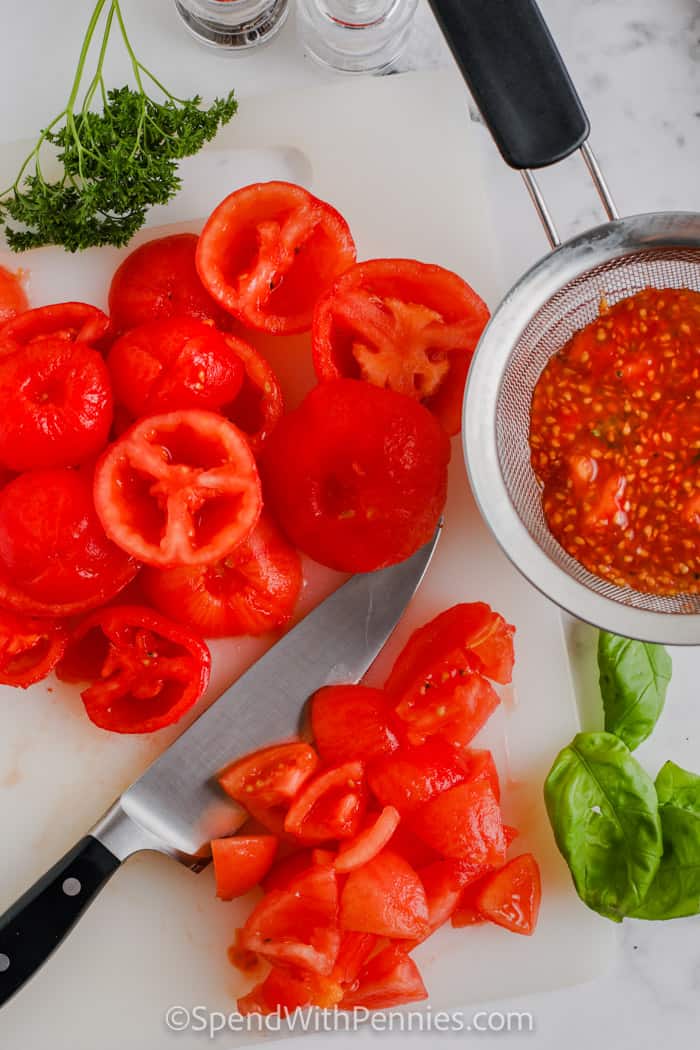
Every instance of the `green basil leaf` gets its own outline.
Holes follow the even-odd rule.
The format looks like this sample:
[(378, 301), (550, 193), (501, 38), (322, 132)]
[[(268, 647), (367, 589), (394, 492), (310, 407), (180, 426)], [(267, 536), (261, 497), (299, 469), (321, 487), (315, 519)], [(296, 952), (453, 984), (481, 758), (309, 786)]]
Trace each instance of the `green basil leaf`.
[(671, 658), (663, 646), (632, 640), (603, 631), (599, 633), (598, 658), (601, 691), (605, 713), (605, 730), (618, 736), (633, 750), (650, 735), (663, 709), (666, 693), (672, 670)]
[(633, 912), (634, 917), (645, 919), (665, 919), (681, 917), (700, 913), (700, 777), (668, 761), (658, 774), (656, 782), (664, 844), (664, 854), (657, 874), (641, 906)]
[(611, 733), (580, 733), (557, 757), (545, 783), (545, 802), (558, 847), (568, 864), (579, 896), (592, 909), (618, 922), (632, 910), (640, 907), (658, 870), (662, 854), (662, 833), (654, 784), (621, 740)]

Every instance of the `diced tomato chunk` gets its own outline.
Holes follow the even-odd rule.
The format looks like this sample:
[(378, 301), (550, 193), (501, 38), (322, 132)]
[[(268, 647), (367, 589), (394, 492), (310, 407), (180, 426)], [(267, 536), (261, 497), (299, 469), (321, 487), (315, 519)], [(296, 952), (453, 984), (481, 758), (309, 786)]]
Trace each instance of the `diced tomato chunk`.
[(288, 811), (284, 825), (285, 831), (306, 843), (318, 843), (334, 839), (351, 838), (356, 834), (366, 806), (366, 790), (364, 786), (364, 769), (361, 762), (350, 762), (329, 769), (312, 779), (294, 800)]
[(372, 957), (361, 970), (357, 982), (357, 986), (347, 991), (340, 1004), (340, 1008), (351, 1009), (362, 1007), (374, 1009), (386, 1008), (410, 1002), (426, 999), (428, 994), (416, 964), (399, 945), (390, 945)]
[(312, 851), (308, 849), (302, 849), (281, 858), (274, 863), (268, 872), (261, 880), (263, 891), (268, 892), (274, 889), (287, 889), (291, 882), (312, 866)]
[(410, 816), (409, 821), (412, 828), (425, 842), (448, 858), (469, 858), (476, 862), (482, 860), (496, 866), (502, 864), (505, 858), (505, 842), (500, 808), (489, 784), (483, 780), (457, 785), (424, 804)]
[(530, 935), (534, 932), (538, 919), (541, 897), (541, 881), (539, 867), (532, 854), (526, 853), (514, 858), (498, 871), (487, 877), (480, 883), (476, 901), (479, 912), (488, 920), (515, 933)]
[(396, 714), (404, 727), (406, 737), (411, 744), (418, 745), (436, 734), (457, 747), (468, 745), (497, 708), (500, 700), (492, 686), (482, 674), (466, 669), (443, 673), (439, 681), (432, 683), (428, 682), (417, 692), (408, 693), (396, 706)]
[(477, 881), (465, 887), (451, 916), (451, 925), (456, 928), (460, 928), (484, 923), (486, 920), (478, 908), (477, 899), (482, 879)]
[(402, 814), (442, 792), (464, 781), (466, 777), (464, 765), (459, 753), (445, 741), (435, 738), (421, 745), (403, 747), (393, 754), (380, 757), (369, 765), (367, 775), (370, 788), (382, 805), (392, 805)]
[(347, 987), (355, 983), (361, 970), (375, 949), (379, 939), (375, 934), (352, 931), (342, 933), (340, 948), (332, 976), (334, 980)]
[(442, 860), (435, 862), (418, 872), (425, 889), (429, 912), (429, 933), (433, 932), (447, 921), (452, 915), (462, 898), (465, 888), (475, 882), (485, 873), (491, 871), (491, 866), (485, 861), (472, 861), (468, 859), (463, 861), (455, 860)]
[(424, 888), (418, 875), (404, 859), (389, 849), (385, 849), (363, 866), (350, 872), (341, 895), (340, 912), (340, 921), (342, 929), (371, 933), (396, 939), (411, 939), (422, 936), (427, 929), (428, 919), (428, 907)]
[(388, 843), (392, 837), (400, 821), (398, 810), (391, 806), (386, 806), (370, 825), (358, 833), (355, 838), (341, 845), (338, 855), (335, 859), (334, 865), (337, 872), (348, 872), (365, 864), (380, 852)]
[(311, 723), (315, 744), (322, 759), (326, 762), (336, 764), (355, 759), (367, 762), (385, 753), (390, 753), (398, 748), (398, 741), (390, 725), (391, 706), (385, 693), (381, 690), (358, 685), (327, 686), (315, 694), (311, 702)]
[(490, 786), (496, 800), (500, 802), (500, 782), (492, 753), (485, 749), (465, 749), (462, 753), (466, 769), (466, 777), (468, 781), (476, 781), (485, 780)]
[(318, 756), (310, 745), (296, 741), (262, 749), (244, 757), (225, 769), (219, 776), (219, 783), (226, 793), (245, 806), (270, 807), (289, 802), (299, 791), (318, 766)]
[(211, 844), (218, 897), (223, 900), (230, 900), (242, 895), (258, 885), (271, 866), (278, 846), (278, 841), (275, 836), (235, 836), (213, 840)]

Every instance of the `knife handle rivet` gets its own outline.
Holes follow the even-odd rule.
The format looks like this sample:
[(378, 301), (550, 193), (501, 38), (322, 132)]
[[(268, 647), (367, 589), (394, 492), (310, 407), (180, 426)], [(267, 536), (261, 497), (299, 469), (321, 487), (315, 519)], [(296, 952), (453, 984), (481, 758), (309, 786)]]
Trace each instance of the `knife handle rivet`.
[(62, 885), (62, 889), (65, 895), (71, 897), (77, 896), (81, 892), (82, 888), (81, 882), (76, 878), (70, 877), (65, 879)]
[(11, 962), (10, 958), (4, 953), (0, 953), (0, 973), (4, 973), (10, 968)]

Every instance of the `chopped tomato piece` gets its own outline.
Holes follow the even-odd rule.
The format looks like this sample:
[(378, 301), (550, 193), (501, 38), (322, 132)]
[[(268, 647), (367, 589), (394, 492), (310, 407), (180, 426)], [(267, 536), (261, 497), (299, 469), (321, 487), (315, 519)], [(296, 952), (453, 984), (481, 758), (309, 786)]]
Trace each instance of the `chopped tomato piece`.
[(406, 822), (402, 820), (388, 844), (390, 849), (398, 854), (416, 870), (423, 868), (437, 860), (442, 859), (440, 854), (425, 843), (409, 828)]
[[(466, 780), (471, 781), (485, 780), (490, 786), (496, 800), (500, 802), (500, 783), (492, 753), (487, 750), (465, 749), (461, 752), (466, 771)], [(506, 829), (504, 825), (504, 834)]]
[(208, 686), (211, 660), (209, 650), (203, 641), (180, 626), (147, 608), (115, 605), (98, 610), (83, 620), (71, 638), (57, 670), (58, 677), (65, 681), (92, 681), (81, 695), (87, 714), (93, 723), (103, 729), (123, 733), (149, 733), (175, 723), (195, 704)]
[(286, 889), (294, 879), (313, 865), (311, 849), (301, 849), (294, 853), (289, 854), (274, 862), (267, 874), (261, 880), (261, 885), (264, 891), (268, 892), (274, 889)]
[(490, 683), (480, 673), (464, 669), (449, 676), (444, 672), (437, 681), (429, 679), (418, 693), (408, 694), (396, 707), (396, 714), (403, 724), (406, 737), (409, 743), (417, 745), (436, 735), (459, 747), (468, 745), (497, 708), (500, 700)]
[(398, 747), (398, 741), (389, 723), (390, 707), (385, 693), (381, 690), (359, 685), (337, 685), (324, 687), (313, 696), (311, 703), (311, 725), (316, 747), (323, 760), (335, 764), (355, 759), (367, 762), (381, 754), (392, 752)]
[(223, 406), (220, 411), (244, 433), (253, 452), (257, 455), (284, 414), (284, 401), (281, 386), (275, 373), (263, 355), (244, 340), (227, 335), (226, 340), (229, 347), (241, 360), (245, 373), (241, 388), (234, 401)]
[(115, 329), (120, 333), (155, 319), (177, 317), (189, 317), (212, 322), (218, 326), (228, 323), (228, 316), (211, 297), (202, 284), (196, 271), (195, 258), (198, 239), (197, 234), (183, 233), (154, 239), (139, 246), (127, 256), (115, 272), (109, 291), (109, 312)]
[(351, 987), (345, 994), (339, 1005), (348, 1010), (363, 1007), (371, 1009), (383, 1009), (407, 1003), (426, 999), (428, 994), (417, 967), (415, 963), (399, 945), (391, 945), (370, 958), (359, 974), (356, 987)]
[(164, 567), (215, 563), (247, 538), (257, 523), (262, 506), (260, 481), (253, 456), (241, 432), (217, 414), (197, 410), (183, 410), (140, 420), (107, 449), (96, 467), (94, 489), (95, 507), (107, 535), (128, 553), (149, 564)]
[(246, 893), (259, 884), (272, 865), (278, 846), (277, 837), (260, 835), (258, 836), (236, 836), (213, 840), (211, 846), (218, 897), (223, 900), (231, 900)]
[(109, 318), (99, 308), (80, 302), (67, 302), (49, 305), (23, 312), (7, 322), (0, 329), (0, 358), (24, 348), (33, 343), (49, 338), (72, 344), (80, 344), (100, 350), (104, 349), (108, 341), (111, 329)]
[(394, 806), (401, 814), (405, 813), (466, 779), (465, 765), (459, 752), (445, 741), (434, 738), (417, 747), (405, 746), (392, 754), (382, 756), (368, 765), (367, 776), (370, 789), (383, 806)]
[(336, 981), (311, 973), (295, 972), (286, 967), (273, 966), (267, 977), (250, 992), (238, 1000), (238, 1009), (241, 1014), (259, 1013), (263, 1014), (274, 1013), (290, 1014), (297, 1010), (311, 1005), (326, 1009), (334, 1007), (341, 1000), (343, 992), (341, 987)]
[(340, 924), (343, 929), (371, 933), (396, 939), (412, 939), (423, 936), (428, 927), (428, 905), (422, 882), (412, 867), (399, 855), (389, 849), (385, 849), (364, 865), (350, 872), (342, 892), (340, 907)]
[(456, 928), (460, 928), (484, 923), (486, 920), (478, 908), (477, 899), (482, 880), (480, 879), (466, 886), (459, 899), (451, 917), (451, 925)]
[(519, 830), (512, 826), (504, 824), (504, 837), (506, 845), (507, 849), (512, 843), (519, 835)]
[(320, 866), (329, 865), (333, 866), (336, 855), (333, 850), (318, 848), (314, 848), (311, 853), (312, 863)]
[(307, 783), (291, 804), (284, 825), (285, 831), (304, 842), (323, 842), (328, 840), (350, 838), (355, 835), (366, 806), (366, 790), (364, 786), (364, 770), (361, 762), (349, 762), (325, 771)]
[(271, 807), (290, 802), (295, 797), (318, 766), (318, 756), (310, 745), (297, 741), (261, 749), (248, 755), (229, 766), (217, 777), (224, 791), (247, 808), (252, 804), (258, 807)]
[(160, 569), (146, 567), (141, 576), (141, 585), (155, 607), (182, 623), (200, 631), (207, 637), (258, 635), (287, 624), (292, 615), (303, 583), (301, 561), (298, 553), (283, 536), (270, 516), (264, 511), (250, 536), (222, 559), (210, 565)]
[(502, 864), (505, 858), (505, 842), (500, 808), (488, 782), (481, 780), (456, 785), (421, 806), (410, 816), (410, 825), (417, 834), (432, 847), (448, 858), (469, 858), (476, 862), (484, 861), (494, 866)]
[(439, 266), (408, 259), (373, 259), (348, 268), (315, 306), (312, 335), (314, 363), (319, 379), (360, 378), (423, 402), (433, 412), (449, 434), (459, 433), (464, 387), (472, 354), (490, 315), (486, 304), (462, 278)]
[(345, 843), (341, 844), (338, 855), (335, 859), (334, 865), (337, 872), (347, 872), (362, 866), (383, 850), (392, 837), (400, 821), (399, 812), (392, 806), (386, 806), (370, 825), (358, 833), (356, 837)]
[(22, 284), (22, 272), (14, 273), (0, 266), (0, 326), (28, 309), (28, 303), (26, 294)]
[(243, 928), (240, 939), (241, 947), (254, 951), (272, 963), (281, 964), (324, 975), (330, 975), (335, 964), (340, 944), (340, 933), (337, 925), (338, 897), (336, 876), (332, 866), (312, 867), (291, 882), (287, 889), (272, 890), (264, 896), (248, 918)]
[(113, 385), (115, 400), (125, 407), (133, 418), (184, 409), (216, 410), (236, 397), (243, 383), (244, 369), (240, 358), (233, 352), (224, 336), (211, 325), (189, 317), (175, 317), (148, 321), (122, 335), (111, 347), (107, 360)]
[(541, 882), (538, 864), (532, 854), (526, 853), (514, 858), (498, 871), (487, 877), (480, 883), (476, 901), (479, 912), (488, 920), (513, 932), (530, 936), (536, 927), (541, 899)]
[(337, 211), (299, 186), (284, 182), (268, 182), (247, 186), (232, 193), (211, 214), (199, 238), (196, 265), (203, 284), (220, 305), (248, 326), (277, 334), (305, 331), (310, 328), (314, 304), (336, 277), (355, 261), (355, 248), (347, 223)]
[(439, 860), (422, 869), (418, 872), (424, 887), (428, 903), (429, 917), (429, 930), (427, 936), (445, 923), (452, 916), (463, 897), (465, 887), (475, 883), (483, 874), (493, 869), (487, 861), (475, 861), (467, 860)]
[(62, 623), (23, 616), (0, 609), (0, 684), (24, 688), (45, 678), (57, 664), (64, 652), (68, 635)]
[(352, 931), (343, 932), (335, 967), (332, 975), (333, 979), (345, 987), (352, 986), (356, 981), (361, 970), (376, 948), (379, 939), (375, 934)]
[(261, 464), (268, 502), (284, 531), (299, 548), (320, 563), (342, 571), (357, 572), (374, 570), (407, 558), (433, 535), (445, 502), (450, 444), (444, 432), (423, 406), (403, 396), (353, 380), (337, 380), (314, 388), (298, 408), (284, 417), (267, 444)]
[(110, 379), (104, 360), (97, 351), (84, 344), (76, 344), (53, 338), (45, 338), (26, 347), (21, 352), (0, 358), (0, 462), (14, 471), (77, 465), (97, 456), (107, 442), (112, 419), (112, 399)]
[(66, 469), (28, 471), (4, 485), (0, 492), (0, 605), (31, 615), (61, 617), (83, 612), (103, 604), (112, 598), (135, 577), (139, 565), (107, 538), (94, 509), (89, 477), (78, 471)]

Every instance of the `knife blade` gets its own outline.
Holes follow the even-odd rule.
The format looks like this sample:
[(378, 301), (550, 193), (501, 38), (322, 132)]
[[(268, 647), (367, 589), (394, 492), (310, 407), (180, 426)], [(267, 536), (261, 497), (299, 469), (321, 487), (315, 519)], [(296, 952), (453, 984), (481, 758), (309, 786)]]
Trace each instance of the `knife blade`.
[(376, 572), (354, 576), (302, 620), (216, 700), (137, 780), (84, 838), (0, 918), (0, 1005), (7, 1001), (43, 964), (121, 863), (132, 854), (147, 849), (168, 853), (197, 871), (207, 862), (202, 856), (210, 839), (234, 832), (246, 818), (245, 811), (225, 795), (216, 782), (216, 773), (242, 754), (298, 734), (302, 709), (309, 696), (325, 684), (357, 682), (369, 668), (389, 637), (426, 572), (441, 532), (440, 525), (431, 541), (406, 561)]

